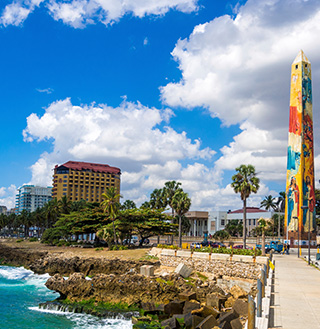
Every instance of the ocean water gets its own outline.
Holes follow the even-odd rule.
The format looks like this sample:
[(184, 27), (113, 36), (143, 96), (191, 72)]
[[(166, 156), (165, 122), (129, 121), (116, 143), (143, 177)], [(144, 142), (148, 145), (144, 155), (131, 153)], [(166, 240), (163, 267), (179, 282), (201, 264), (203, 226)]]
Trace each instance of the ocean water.
[(16, 267), (0, 266), (0, 328), (3, 329), (41, 329), (59, 329), (80, 328), (93, 329), (97, 328), (110, 329), (132, 329), (131, 321), (119, 319), (101, 319), (90, 315), (56, 311), (42, 310), (37, 307), (39, 303), (56, 299), (58, 295), (45, 287), (45, 283), (50, 275), (38, 275), (21, 267)]

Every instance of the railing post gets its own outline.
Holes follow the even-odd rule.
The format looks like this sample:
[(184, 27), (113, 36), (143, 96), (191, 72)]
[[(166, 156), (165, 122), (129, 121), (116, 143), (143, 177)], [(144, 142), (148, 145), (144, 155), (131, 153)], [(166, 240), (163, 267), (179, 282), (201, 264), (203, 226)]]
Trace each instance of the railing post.
[(266, 285), (265, 276), (265, 272), (262, 268), (261, 270), (261, 274), (262, 290), (262, 297), (265, 297), (265, 283)]
[(257, 300), (257, 317), (262, 317), (262, 283), (260, 279), (257, 279), (257, 287), (258, 291)]
[(249, 295), (248, 298), (248, 329), (255, 329), (255, 303), (251, 295)]

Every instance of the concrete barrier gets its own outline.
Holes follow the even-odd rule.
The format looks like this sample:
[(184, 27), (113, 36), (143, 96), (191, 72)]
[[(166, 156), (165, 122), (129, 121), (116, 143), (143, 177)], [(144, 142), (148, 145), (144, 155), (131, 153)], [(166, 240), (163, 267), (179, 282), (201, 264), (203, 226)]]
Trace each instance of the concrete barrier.
[(210, 255), (209, 253), (201, 252), (193, 252), (193, 253), (192, 257), (195, 258), (200, 259), (204, 259), (208, 260), (210, 259)]
[(176, 250), (168, 249), (162, 249), (161, 254), (161, 256), (176, 256)]
[(191, 256), (191, 251), (181, 250), (177, 250), (176, 256), (179, 257), (183, 257), (190, 258)]

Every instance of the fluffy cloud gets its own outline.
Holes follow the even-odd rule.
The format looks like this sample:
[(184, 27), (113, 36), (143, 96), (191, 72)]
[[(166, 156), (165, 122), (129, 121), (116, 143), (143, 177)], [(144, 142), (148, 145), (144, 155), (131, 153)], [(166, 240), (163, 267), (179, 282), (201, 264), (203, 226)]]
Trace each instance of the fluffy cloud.
[[(139, 103), (135, 104), (125, 101), (118, 107), (114, 108), (105, 105), (73, 106), (69, 98), (51, 104), (40, 117), (32, 113), (27, 119), (27, 126), (23, 133), (25, 141), (49, 141), (54, 146), (51, 153), (45, 152), (32, 167), (32, 184), (47, 185), (51, 183), (52, 175), (52, 169), (55, 164), (65, 162), (71, 159), (105, 163), (119, 167), (123, 170), (122, 183), (124, 198), (131, 198), (138, 202), (145, 200), (148, 191), (160, 186), (169, 179), (181, 179), (185, 187), (192, 191), (199, 188), (202, 180), (214, 180), (213, 173), (203, 165), (196, 161), (208, 160), (216, 153), (208, 148), (203, 149), (199, 140), (190, 141), (185, 132), (178, 133), (167, 125), (174, 113), (169, 109), (160, 110), (146, 107)], [(187, 160), (193, 164), (184, 168), (178, 161)]]
[(74, 0), (70, 1), (48, 0), (17, 0), (6, 6), (2, 14), (0, 22), (3, 26), (12, 25), (20, 25), (28, 16), (41, 2), (45, 2), (47, 8), (49, 12), (55, 20), (61, 20), (62, 22), (75, 28), (83, 28), (88, 24), (92, 24), (99, 21), (106, 25), (119, 20), (122, 17), (127, 14), (131, 14), (137, 17), (142, 17), (148, 15), (162, 15), (173, 9), (187, 13), (197, 10), (197, 4), (198, 0), (129, 0), (125, 1), (113, 0)]
[(7, 208), (9, 210), (15, 207), (15, 198), (17, 190), (17, 188), (16, 186), (12, 184), (11, 186), (7, 187), (0, 187), (0, 205), (5, 205)]
[[(188, 39), (178, 41), (172, 53), (174, 59), (178, 62), (183, 78), (177, 83), (170, 83), (161, 88), (162, 100), (171, 107), (206, 107), (213, 117), (219, 117), (225, 126), (239, 124), (242, 132), (234, 137), (234, 141), (221, 149), (222, 156), (216, 163), (217, 169), (233, 169), (241, 163), (250, 163), (256, 166), (263, 180), (279, 180), (284, 181), (286, 168), (286, 153), (288, 129), (290, 70), (292, 63), (301, 47), (312, 62), (313, 69), (314, 85), (317, 85), (320, 66), (320, 57), (316, 41), (320, 32), (320, 3), (316, 0), (248, 0), (246, 4), (238, 9), (235, 17), (223, 16), (201, 25), (196, 26)], [(316, 127), (315, 135), (320, 132)], [(315, 94), (314, 101), (318, 100)]]
[(40, 3), (44, 1), (44, 0), (18, 0), (13, 2), (5, 7), (0, 18), (0, 25), (6, 26), (11, 25), (19, 26), (19, 25), (23, 23), (30, 13), (34, 11), (34, 9), (40, 5)]

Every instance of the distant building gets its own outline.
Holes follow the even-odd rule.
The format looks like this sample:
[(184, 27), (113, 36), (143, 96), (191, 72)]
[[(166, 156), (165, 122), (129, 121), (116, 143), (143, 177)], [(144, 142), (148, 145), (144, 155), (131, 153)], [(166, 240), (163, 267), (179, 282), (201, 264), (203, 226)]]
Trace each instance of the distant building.
[[(253, 229), (258, 226), (258, 219), (262, 217), (267, 219), (272, 218), (272, 217), (274, 213), (273, 211), (268, 211), (255, 207), (248, 207), (246, 208), (247, 228), (247, 232), (249, 232)], [(239, 209), (237, 210), (228, 212), (227, 215), (227, 223), (231, 221), (232, 220), (239, 220), (241, 223), (243, 220), (243, 209)]]
[(0, 206), (0, 214), (6, 214), (7, 212), (7, 207), (5, 206)]
[(82, 199), (91, 202), (102, 202), (102, 194), (110, 187), (115, 187), (120, 194), (120, 178), (121, 172), (119, 168), (113, 167), (106, 164), (99, 164), (73, 161), (69, 161), (64, 164), (59, 166), (57, 164), (54, 169), (53, 184), (52, 196), (58, 200), (65, 196), (71, 201), (78, 201)]
[(206, 211), (190, 211), (185, 214), (186, 215), (184, 216), (188, 218), (191, 225), (190, 230), (188, 234), (190, 236), (203, 236), (205, 232), (208, 232), (208, 214), (210, 214)]
[(209, 222), (208, 233), (212, 235), (216, 232), (224, 229), (226, 224), (227, 224), (227, 211), (213, 211), (209, 213)]
[(43, 187), (31, 185), (24, 185), (19, 188), (16, 197), (16, 205), (15, 210), (18, 215), (24, 210), (31, 212), (35, 211), (38, 208), (42, 208), (46, 203), (52, 199), (52, 187)]

